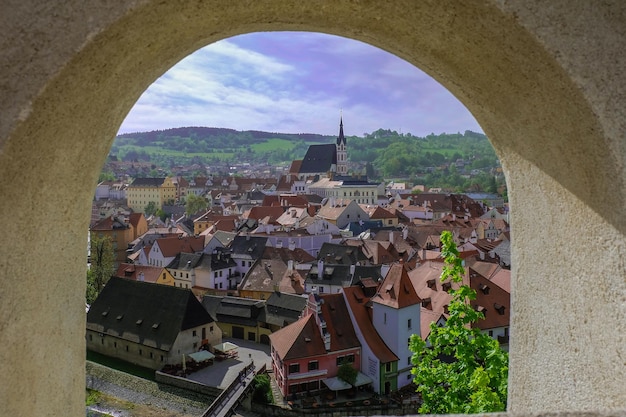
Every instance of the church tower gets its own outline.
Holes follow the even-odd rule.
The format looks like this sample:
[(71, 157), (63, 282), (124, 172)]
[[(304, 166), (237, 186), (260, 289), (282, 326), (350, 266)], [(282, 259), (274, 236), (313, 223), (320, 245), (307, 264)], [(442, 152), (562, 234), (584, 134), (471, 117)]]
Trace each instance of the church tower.
[(346, 141), (343, 130), (343, 121), (341, 115), (340, 122), (340, 126), (339, 135), (336, 142), (337, 166), (337, 175), (342, 176), (347, 176), (347, 150)]

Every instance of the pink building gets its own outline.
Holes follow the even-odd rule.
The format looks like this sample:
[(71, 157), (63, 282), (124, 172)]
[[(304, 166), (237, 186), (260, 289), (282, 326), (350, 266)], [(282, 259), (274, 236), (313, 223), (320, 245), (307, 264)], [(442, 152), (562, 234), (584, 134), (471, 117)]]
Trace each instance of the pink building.
[[(350, 320), (348, 311), (342, 293), (320, 295), (312, 293), (309, 297), (309, 304), (304, 316), (297, 321), (270, 335), (273, 372), (284, 397), (299, 393), (312, 393), (327, 388), (333, 392), (352, 387), (336, 377), (340, 365), (345, 362), (351, 363), (356, 370), (360, 369), (361, 357), (361, 346)], [(343, 317), (342, 321), (336, 318)]]

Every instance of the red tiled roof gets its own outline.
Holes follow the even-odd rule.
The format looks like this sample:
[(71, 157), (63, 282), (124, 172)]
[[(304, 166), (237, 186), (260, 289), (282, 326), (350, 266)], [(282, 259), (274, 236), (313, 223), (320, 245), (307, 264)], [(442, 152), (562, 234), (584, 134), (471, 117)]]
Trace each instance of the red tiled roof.
[(351, 320), (348, 319), (349, 315), (343, 294), (338, 293), (334, 294), (324, 294), (319, 297), (324, 301), (321, 306), (322, 314), (326, 322), (327, 330), (330, 335), (330, 351), (339, 351), (352, 348), (359, 347), (360, 343), (354, 330)]
[(270, 222), (273, 222), (284, 213), (284, 209), (282, 207), (260, 206), (255, 206), (250, 209), (247, 216), (247, 219), (261, 220), (269, 216)]
[(400, 262), (393, 265), (382, 282), (377, 293), (372, 299), (372, 301), (381, 304), (398, 309), (421, 303), (421, 300), (412, 284), (403, 262)]
[(289, 169), (289, 173), (292, 174), (298, 174), (302, 165), (303, 160), (293, 160)]
[(316, 323), (314, 315), (310, 314), (293, 323), (269, 335), (270, 340), (279, 357), (283, 360), (287, 360), (322, 355), (326, 354), (325, 346)]
[(172, 257), (182, 252), (189, 253), (201, 252), (204, 248), (204, 236), (195, 237), (189, 236), (188, 237), (178, 238), (169, 238), (157, 239), (155, 242), (165, 257)]
[(381, 363), (387, 363), (399, 360), (397, 357), (386, 345), (373, 325), (371, 317), (371, 308), (367, 307), (369, 303), (370, 298), (365, 296), (362, 289), (358, 286), (352, 286), (343, 288), (346, 302), (347, 302), (362, 336), (374, 355), (378, 358)]
[[(510, 292), (497, 285), (487, 277), (483, 276), (470, 267), (469, 269), (470, 285), (476, 292), (476, 299), (471, 301), (471, 305), (475, 307), (479, 306), (482, 307), (485, 318), (477, 322), (476, 326), (482, 329), (486, 329), (509, 326), (510, 317)], [(503, 271), (510, 277), (510, 271), (500, 269)]]
[(143, 213), (131, 213), (129, 217), (129, 221), (132, 226), (136, 228), (142, 216), (143, 217), (144, 216)]

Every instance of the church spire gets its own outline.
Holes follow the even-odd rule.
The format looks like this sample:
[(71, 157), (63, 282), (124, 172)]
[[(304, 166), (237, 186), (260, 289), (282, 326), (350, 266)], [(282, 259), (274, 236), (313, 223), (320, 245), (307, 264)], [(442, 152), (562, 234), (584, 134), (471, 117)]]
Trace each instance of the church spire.
[(347, 175), (347, 145), (343, 130), (343, 118), (341, 114), (340, 121), (339, 136), (337, 137), (336, 146), (337, 163), (337, 167), (336, 171), (338, 175), (343, 176)]
[(337, 145), (340, 145), (342, 142), (344, 146), (346, 145), (346, 141), (343, 130), (343, 125), (342, 114), (340, 117), (340, 124), (339, 135), (337, 139)]

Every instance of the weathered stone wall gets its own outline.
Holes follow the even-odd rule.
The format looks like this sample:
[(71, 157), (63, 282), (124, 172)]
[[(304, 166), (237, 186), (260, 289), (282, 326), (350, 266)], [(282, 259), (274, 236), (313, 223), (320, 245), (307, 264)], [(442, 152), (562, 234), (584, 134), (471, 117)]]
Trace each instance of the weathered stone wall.
[(4, 343), (0, 353), (0, 405), (3, 416), (83, 415), (85, 335), (84, 295), (85, 291), (84, 238), (97, 177), (117, 130), (126, 114), (147, 86), (183, 57), (211, 42), (237, 34), (266, 30), (308, 30), (340, 35), (364, 41), (398, 55), (429, 73), (460, 99), (476, 117), (503, 161), (510, 192), (513, 235), (511, 362), (509, 404), (510, 415), (561, 412), (561, 416), (599, 415), (626, 408), (624, 336), (626, 332), (625, 198), (626, 137), (626, 53), (626, 3), (618, 1), (592, 2), (581, 0), (488, 0), (480, 2), (320, 0), (316, 1), (270, 0), (260, 2), (148, 0), (86, 2), (75, 0), (7, 0), (0, 7), (0, 173), (2, 177), (0, 215), (5, 221), (0, 250), (0, 332)]
[(192, 391), (197, 392), (215, 397), (216, 397), (223, 391), (220, 389), (215, 387), (211, 387), (186, 378), (183, 378), (157, 371), (156, 370), (155, 374), (155, 378), (156, 382), (162, 383)]

